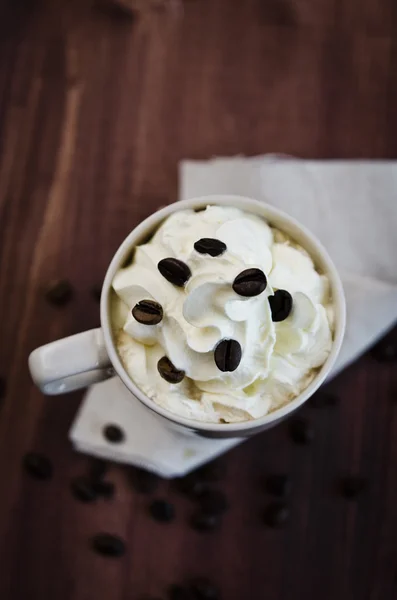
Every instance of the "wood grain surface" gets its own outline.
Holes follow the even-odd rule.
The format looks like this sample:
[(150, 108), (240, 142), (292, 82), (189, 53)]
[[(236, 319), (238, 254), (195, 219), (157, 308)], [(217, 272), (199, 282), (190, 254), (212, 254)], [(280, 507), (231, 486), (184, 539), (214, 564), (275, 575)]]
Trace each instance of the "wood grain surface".
[[(393, 0), (185, 0), (183, 12), (155, 11), (145, 18), (124, 18), (84, 0), (6, 1), (0, 2), (0, 372), (7, 386), (0, 410), (0, 600), (138, 600), (146, 596), (164, 598), (167, 585), (193, 575), (207, 575), (219, 584), (224, 600), (268, 599), (276, 600), (391, 600), (397, 597), (397, 417), (395, 365), (379, 364), (368, 354), (331, 384), (341, 400), (336, 408), (301, 411), (312, 422), (316, 436), (309, 446), (300, 447), (291, 443), (284, 424), (249, 441), (224, 458), (227, 469), (222, 485), (232, 505), (217, 533), (202, 535), (187, 526), (192, 506), (165, 481), (157, 494), (175, 501), (177, 520), (168, 526), (153, 522), (146, 512), (148, 498), (132, 491), (125, 469), (113, 466), (109, 476), (118, 488), (115, 500), (88, 505), (77, 502), (70, 493), (70, 478), (87, 471), (88, 459), (73, 452), (66, 436), (82, 395), (78, 393), (53, 399), (43, 397), (31, 383), (27, 369), (27, 355), (37, 345), (98, 325), (98, 306), (89, 293), (92, 286), (101, 281), (113, 253), (127, 233), (153, 210), (176, 199), (179, 159), (279, 151), (304, 157), (397, 157), (397, 3)], [(287, 472), (293, 480), (290, 523), (279, 531), (263, 525), (262, 512), (271, 498), (263, 490), (263, 479), (269, 472)], [(23, 472), (20, 460), (29, 449), (43, 452), (54, 460), (54, 476), (51, 482), (35, 482)], [(115, 532), (126, 540), (128, 551), (122, 559), (107, 559), (93, 553), (88, 542), (97, 531)], [(49, 279), (68, 278), (76, 288), (72, 303), (63, 308), (51, 307), (42, 294)], [(349, 473), (362, 473), (370, 486), (356, 501), (347, 501), (338, 494), (337, 479)]]

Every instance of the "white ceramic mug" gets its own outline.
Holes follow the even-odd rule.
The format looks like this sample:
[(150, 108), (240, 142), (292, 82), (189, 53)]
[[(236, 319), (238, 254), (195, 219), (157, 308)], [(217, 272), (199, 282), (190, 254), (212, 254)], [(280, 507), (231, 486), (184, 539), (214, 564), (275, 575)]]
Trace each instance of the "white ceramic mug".
[[(158, 211), (139, 224), (125, 239), (114, 256), (107, 271), (102, 288), (100, 307), (101, 327), (62, 339), (38, 348), (32, 352), (29, 358), (29, 367), (33, 380), (45, 394), (54, 395), (64, 393), (91, 385), (117, 374), (131, 393), (147, 407), (165, 419), (176, 428), (190, 431), (207, 437), (232, 438), (248, 436), (273, 426), (299, 407), (313, 394), (324, 381), (334, 364), (340, 350), (345, 330), (345, 300), (342, 284), (336, 269), (327, 252), (316, 238), (294, 219), (268, 204), (240, 196), (218, 195), (192, 199), (172, 204)], [(308, 387), (292, 401), (279, 409), (259, 419), (243, 422), (227, 424), (204, 423), (181, 417), (159, 406), (142, 392), (129, 377), (120, 360), (114, 343), (110, 317), (110, 294), (113, 278), (134, 247), (144, 242), (170, 214), (185, 209), (203, 209), (208, 205), (233, 206), (262, 217), (272, 225), (288, 234), (309, 252), (317, 267), (328, 276), (335, 310), (335, 329), (332, 349), (326, 361)]]

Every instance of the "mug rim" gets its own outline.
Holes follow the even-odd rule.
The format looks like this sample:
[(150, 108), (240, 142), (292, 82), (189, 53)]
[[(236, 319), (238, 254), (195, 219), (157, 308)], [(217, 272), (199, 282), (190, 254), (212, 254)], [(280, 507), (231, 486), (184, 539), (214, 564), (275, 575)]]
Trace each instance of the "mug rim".
[[(100, 308), (100, 318), (106, 347), (110, 361), (115, 371), (132, 394), (148, 408), (171, 422), (194, 431), (211, 432), (220, 432), (245, 436), (250, 430), (256, 430), (284, 418), (305, 403), (322, 384), (330, 372), (339, 354), (345, 332), (346, 320), (346, 306), (343, 286), (338, 272), (327, 251), (319, 240), (295, 218), (267, 203), (243, 196), (231, 194), (221, 195), (216, 194), (197, 197), (172, 203), (154, 212), (135, 227), (123, 241), (111, 260), (104, 279), (101, 295)], [(160, 406), (143, 392), (129, 376), (122, 363), (113, 340), (110, 313), (110, 292), (113, 279), (118, 269), (132, 249), (156, 229), (169, 215), (180, 210), (204, 208), (209, 205), (234, 206), (252, 213), (271, 222), (273, 218), (284, 222), (293, 228), (298, 229), (307, 242), (315, 248), (326, 271), (330, 283), (335, 314), (335, 326), (332, 346), (330, 354), (309, 385), (291, 401), (260, 418), (234, 423), (216, 423), (195, 420), (180, 416)]]

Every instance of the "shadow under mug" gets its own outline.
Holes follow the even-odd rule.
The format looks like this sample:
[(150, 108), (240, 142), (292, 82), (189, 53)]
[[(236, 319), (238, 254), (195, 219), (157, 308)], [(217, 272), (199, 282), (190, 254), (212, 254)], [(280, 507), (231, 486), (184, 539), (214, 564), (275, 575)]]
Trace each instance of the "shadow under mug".
[[(137, 226), (122, 243), (109, 265), (102, 288), (100, 307), (101, 327), (52, 342), (36, 349), (29, 355), (29, 367), (32, 378), (43, 393), (50, 395), (62, 394), (97, 383), (115, 375), (119, 376), (132, 395), (139, 399), (144, 405), (166, 421), (173, 428), (185, 433), (189, 432), (212, 438), (234, 438), (250, 436), (275, 425), (303, 404), (321, 385), (334, 365), (342, 344), (345, 328), (345, 300), (342, 284), (337, 271), (327, 252), (314, 236), (294, 219), (268, 204), (244, 197), (229, 195), (215, 195), (191, 199), (174, 203), (154, 213)], [(334, 337), (331, 353), (308, 387), (289, 403), (259, 419), (230, 424), (206, 423), (181, 417), (161, 407), (143, 393), (129, 377), (120, 360), (114, 342), (110, 316), (110, 301), (113, 278), (134, 247), (146, 241), (166, 218), (173, 213), (184, 209), (203, 210), (207, 205), (232, 206), (263, 218), (272, 226), (283, 231), (308, 251), (320, 272), (325, 273), (329, 279), (335, 314)]]

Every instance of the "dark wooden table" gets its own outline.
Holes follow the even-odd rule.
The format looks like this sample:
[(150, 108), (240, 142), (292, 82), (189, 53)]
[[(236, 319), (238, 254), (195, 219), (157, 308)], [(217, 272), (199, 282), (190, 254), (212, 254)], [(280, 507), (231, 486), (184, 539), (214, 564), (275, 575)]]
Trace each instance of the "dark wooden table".
[[(152, 210), (176, 199), (178, 160), (241, 153), (283, 152), (304, 157), (397, 157), (397, 3), (393, 0), (186, 0), (183, 14), (155, 12), (149, 19), (131, 20), (98, 10), (85, 1), (55, 0), (43, 2), (9, 0), (0, 7), (0, 278), (1, 334), (0, 373), (8, 384), (0, 413), (0, 600), (137, 600), (147, 594), (164, 599), (166, 585), (200, 573), (218, 581), (225, 600), (267, 599), (276, 600), (390, 600), (397, 597), (397, 439), (396, 368), (365, 356), (331, 384), (341, 400), (336, 408), (301, 411), (314, 424), (315, 440), (305, 448), (291, 444), (284, 424), (242, 445), (226, 457), (227, 473), (221, 486), (229, 495), (231, 507), (219, 532), (202, 536), (188, 528), (191, 505), (164, 481), (159, 493), (175, 502), (178, 517), (172, 525), (158, 525), (146, 513), (147, 498), (132, 491), (124, 468), (113, 466), (109, 476), (118, 488), (114, 501), (85, 505), (72, 498), (69, 480), (87, 469), (88, 459), (73, 452), (66, 436), (82, 395), (78, 393), (53, 399), (43, 397), (31, 384), (27, 369), (27, 354), (39, 344), (98, 325), (98, 307), (89, 290), (102, 279), (112, 254), (126, 234)], [(263, 490), (263, 476), (272, 471), (289, 473), (293, 480), (290, 523), (282, 530), (270, 530), (262, 523), (262, 511), (271, 498)], [(106, 559), (91, 552), (88, 539), (98, 531), (113, 531), (126, 539), (128, 551), (123, 559)], [(28, 478), (21, 467), (22, 456), (29, 450), (44, 452), (54, 461), (54, 478), (44, 484)], [(69, 278), (76, 290), (73, 301), (62, 310), (47, 305), (41, 290), (54, 277)], [(355, 501), (348, 501), (338, 494), (338, 478), (351, 472), (367, 476), (370, 487)]]

